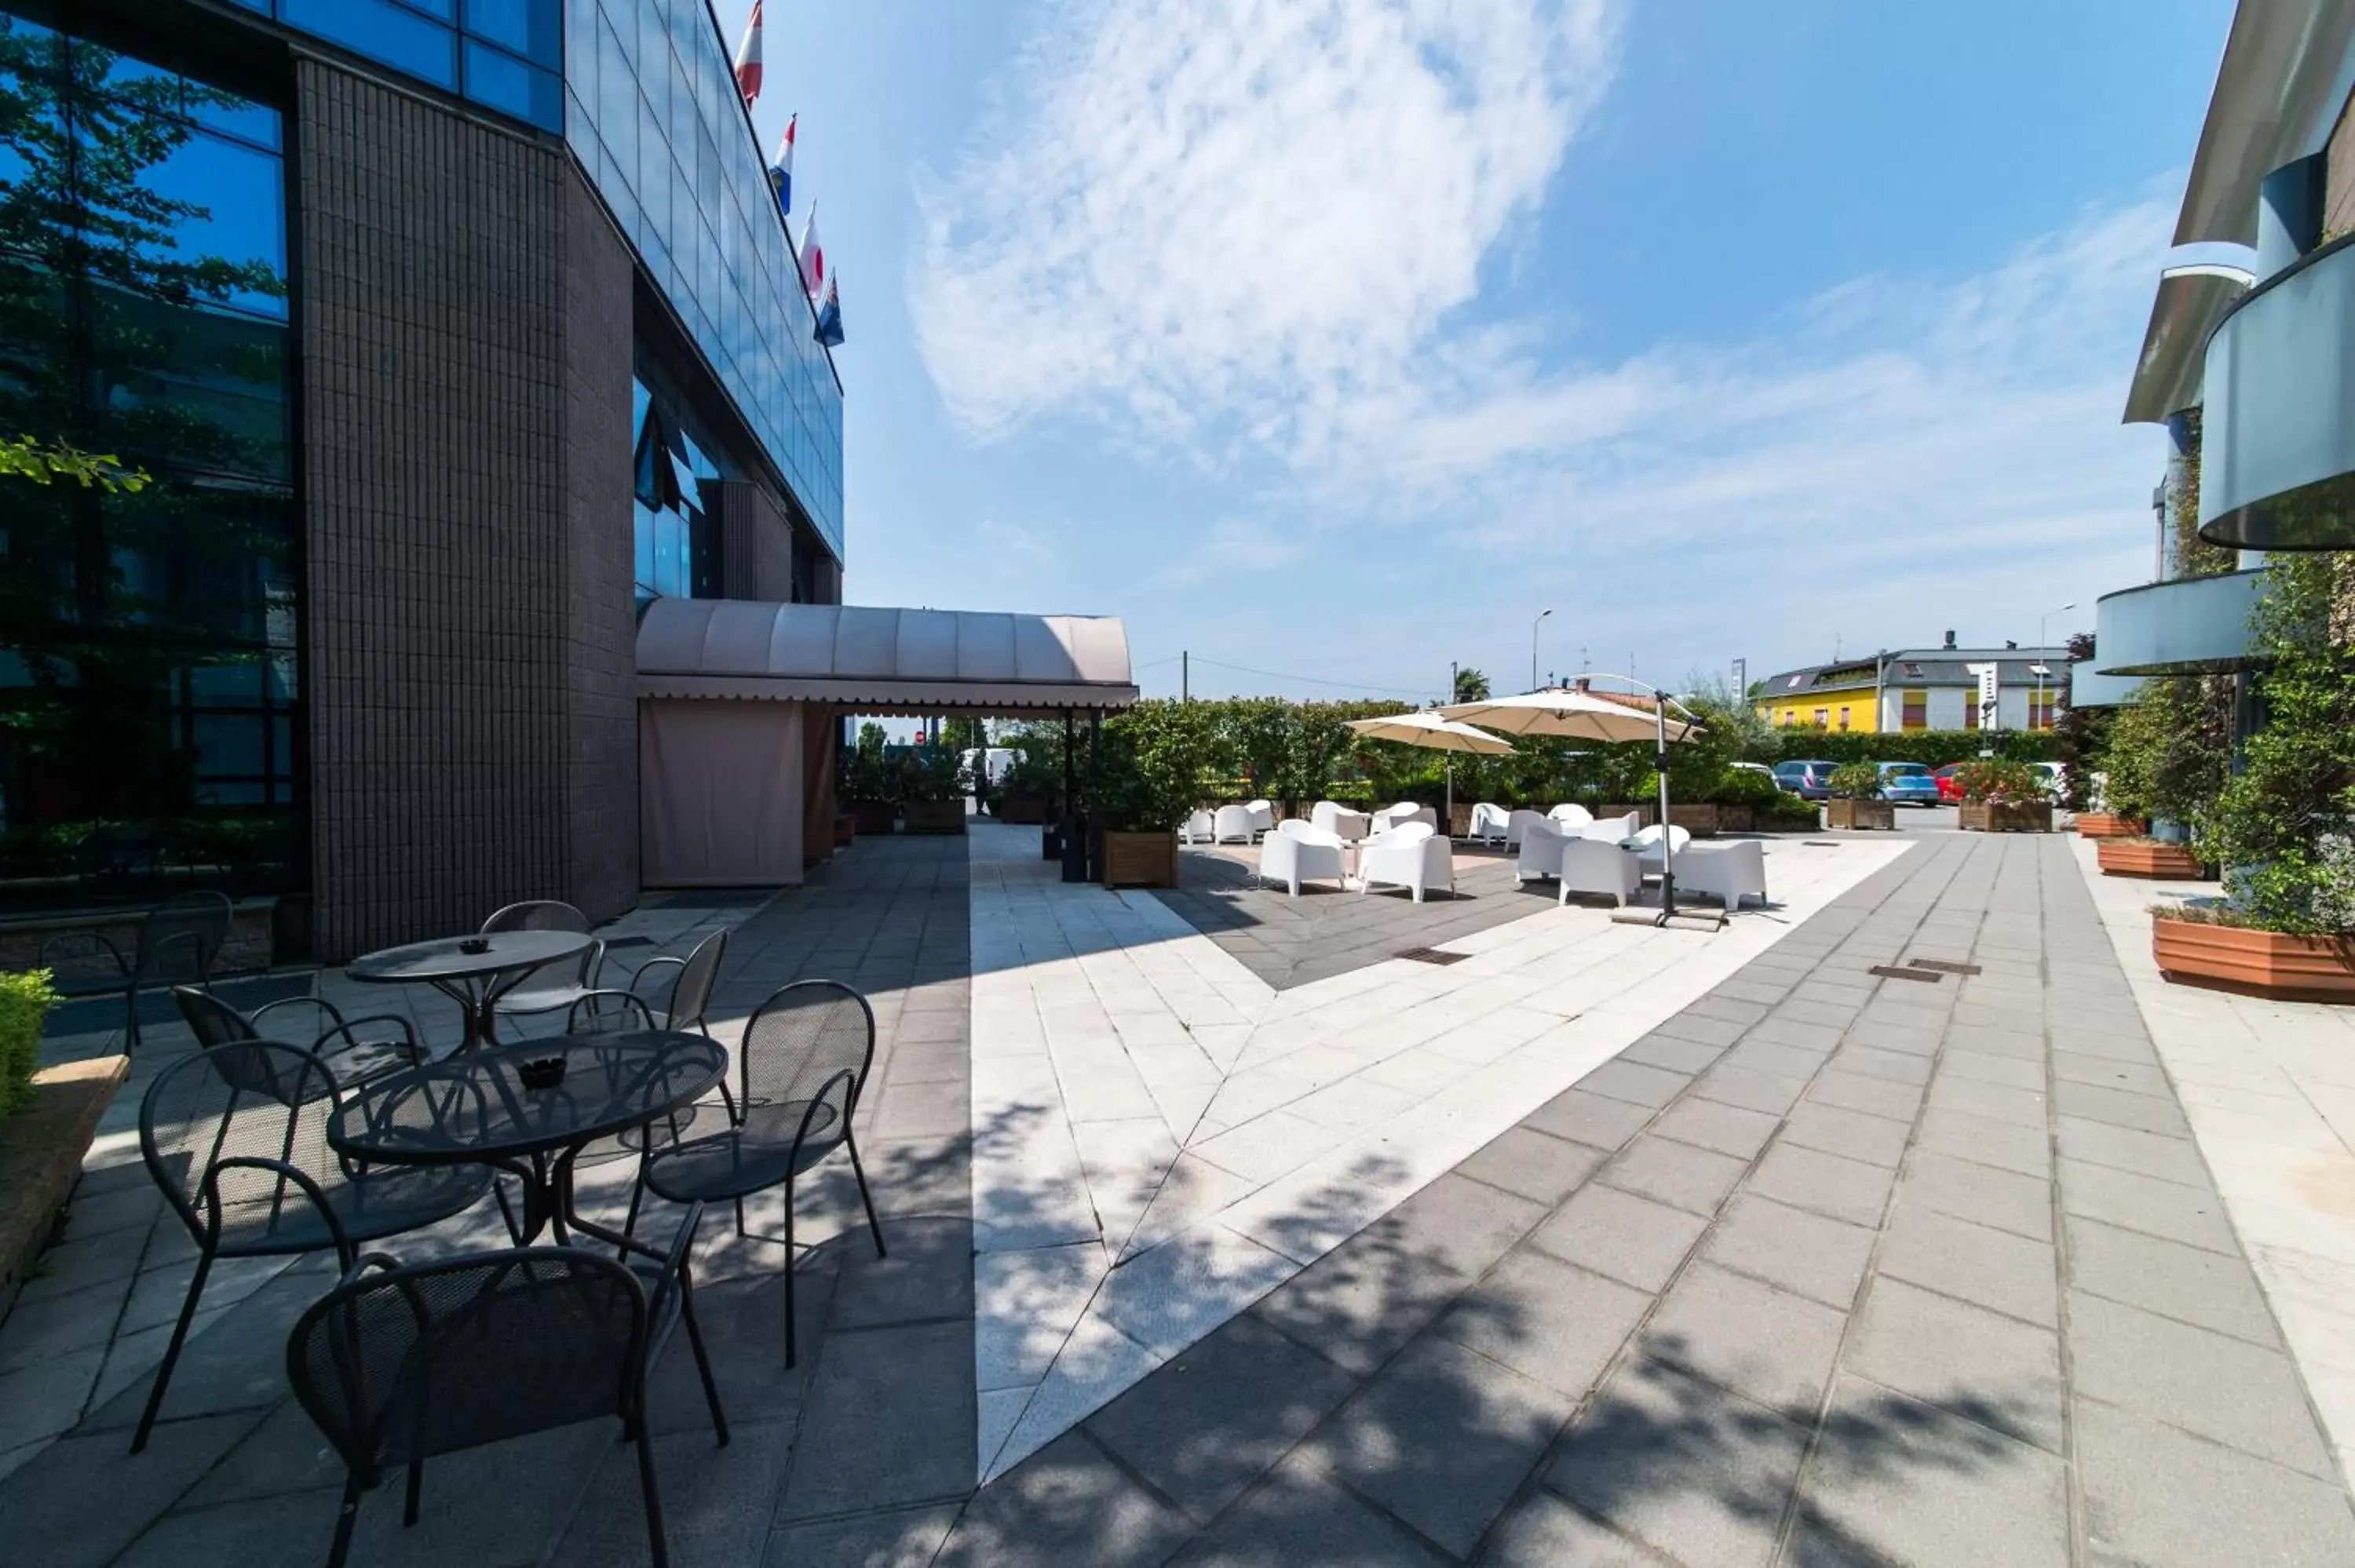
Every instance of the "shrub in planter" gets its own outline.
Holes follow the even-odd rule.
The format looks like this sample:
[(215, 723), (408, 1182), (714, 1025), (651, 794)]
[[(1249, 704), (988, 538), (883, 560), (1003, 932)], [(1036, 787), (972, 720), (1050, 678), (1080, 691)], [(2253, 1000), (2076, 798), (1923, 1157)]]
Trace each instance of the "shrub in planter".
[(1141, 704), (1104, 724), (1090, 817), (1098, 834), (1097, 864), (1105, 885), (1175, 885), (1177, 871), (1176, 827), (1205, 801), (1205, 771), (1213, 751), (1209, 705), (1154, 700)]
[(2133, 700), (2116, 709), (2104, 758), (2104, 806), (2109, 815), (2131, 821), (2169, 821), (2194, 825), (2209, 819), (2229, 778), (2231, 767), (2232, 693), (2230, 680), (2221, 677), (2155, 677), (2147, 680)]
[(888, 834), (894, 830), (899, 796), (897, 772), (890, 763), (885, 730), (872, 722), (860, 726), (852, 747), (842, 755), (839, 797), (855, 819), (857, 832), (868, 835)]
[(2001, 758), (1976, 760), (1964, 765), (1956, 774), (1964, 797), (1958, 825), (1967, 832), (2051, 832), (2051, 806), (2040, 776), (2024, 763)]
[(18, 1109), (31, 1096), (30, 1079), (37, 1065), (41, 1028), (47, 1013), (58, 999), (48, 969), (0, 974), (0, 1117)]
[(1895, 823), (1894, 805), (1879, 798), (1881, 786), (1879, 769), (1870, 762), (1851, 760), (1834, 768), (1826, 781), (1833, 798), (1824, 804), (1824, 824), (1830, 829), (1894, 831)]
[(2355, 1003), (2355, 940), (2343, 934), (2288, 933), (2260, 928), (2247, 912), (2219, 906), (2180, 907), (2164, 906), (2152, 910), (2154, 962), (2167, 980), (2287, 1000)]

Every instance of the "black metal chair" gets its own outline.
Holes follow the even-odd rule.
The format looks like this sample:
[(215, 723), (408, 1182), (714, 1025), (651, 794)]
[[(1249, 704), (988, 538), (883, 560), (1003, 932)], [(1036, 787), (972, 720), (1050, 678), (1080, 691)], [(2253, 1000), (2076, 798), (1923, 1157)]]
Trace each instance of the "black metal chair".
[(229, 934), (234, 907), (225, 895), (208, 891), (179, 895), (149, 910), (141, 919), (130, 957), (102, 933), (94, 930), (59, 934), (40, 944), (35, 966), (58, 971), (61, 990), (70, 996), (120, 991), (125, 999), (125, 1051), (134, 1054), (141, 1043), (140, 997), (149, 989), (185, 983), (209, 989), (212, 967)]
[[(596, 989), (604, 951), (602, 941), (593, 941), (577, 958), (569, 957), (538, 966), (496, 996), (495, 1008), (498, 1015), (522, 1015), (567, 1011), (582, 996)], [(496, 912), (481, 925), (481, 935), (517, 931), (560, 931), (588, 934), (592, 927), (583, 911), (559, 900), (533, 900), (508, 905)]]
[[(592, 999), (627, 998), (640, 1004), (650, 1022), (640, 1026), (709, 1033), (708, 1014), (709, 1001), (725, 952), (728, 932), (714, 931), (684, 957), (656, 956), (641, 965), (625, 991), (608, 989), (591, 991), (574, 1003), (576, 1020), (583, 1016), (579, 1004)], [(650, 979), (676, 968), (668, 999), (658, 1005), (646, 987)], [(626, 1012), (615, 1002), (613, 1012)], [(593, 1009), (586, 1016), (595, 1017), (599, 1010)]]
[[(200, 1047), (206, 1050), (263, 1040), (262, 1020), (282, 1010), (298, 1007), (314, 1008), (332, 1022), (314, 1038), (308, 1049), (325, 1064), (338, 1086), (350, 1086), (393, 1072), (425, 1064), (429, 1058), (408, 1019), (389, 1013), (347, 1021), (338, 1008), (322, 997), (294, 997), (271, 1002), (248, 1015), (208, 992), (188, 986), (177, 986), (172, 994)], [(357, 1031), (369, 1026), (388, 1026), (398, 1033), (398, 1039), (364, 1039)]]
[(361, 1496), (395, 1467), (408, 1469), (403, 1523), (415, 1524), (427, 1458), (596, 1418), (619, 1417), (626, 1439), (635, 1442), (653, 1563), (666, 1568), (666, 1546), (647, 1417), (647, 1372), (677, 1322), (685, 1323), (719, 1445), (730, 1442), (725, 1415), (694, 1310), (687, 1256), (701, 1209), (691, 1206), (666, 1256), (634, 1256), (630, 1264), (562, 1246), (506, 1249), (408, 1266), (380, 1254), (363, 1258), (295, 1323), (287, 1345), (288, 1373), (294, 1395), (346, 1463), (347, 1475), (328, 1564), (341, 1568), (348, 1552)]
[(281, 1042), (250, 1041), (218, 1045), (165, 1068), (144, 1097), (140, 1118), (141, 1147), (147, 1169), (197, 1244), (198, 1262), (132, 1445), (134, 1455), (146, 1445), (213, 1264), (219, 1257), (298, 1255), (332, 1246), (346, 1268), (356, 1263), (357, 1245), (429, 1225), (466, 1210), (491, 1190), (490, 1171), (475, 1166), (355, 1170), (335, 1155), (325, 1136), (338, 1098), (333, 1072), (316, 1054)]
[(851, 1124), (875, 1054), (875, 1024), (870, 1006), (856, 989), (827, 980), (792, 983), (773, 994), (749, 1019), (735, 1056), (739, 1080), (728, 1130), (649, 1151), (640, 1179), (645, 1188), (673, 1202), (732, 1202), (740, 1233), (743, 1232), (743, 1198), (778, 1185), (785, 1187), (786, 1365), (795, 1364), (794, 1292), (794, 1186), (796, 1177), (841, 1148), (847, 1151), (879, 1257), (887, 1250), (857, 1150)]

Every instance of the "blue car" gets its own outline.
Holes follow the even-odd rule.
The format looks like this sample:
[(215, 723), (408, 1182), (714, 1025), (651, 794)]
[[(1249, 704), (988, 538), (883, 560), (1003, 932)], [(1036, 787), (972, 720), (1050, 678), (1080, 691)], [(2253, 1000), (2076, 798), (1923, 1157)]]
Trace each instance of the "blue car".
[(1923, 806), (1936, 806), (1941, 804), (1937, 780), (1929, 767), (1916, 763), (1882, 762), (1876, 765), (1880, 772), (1881, 799), (1893, 804)]
[(1829, 800), (1828, 777), (1835, 765), (1828, 760), (1813, 759), (1796, 759), (1778, 763), (1772, 768), (1777, 786), (1805, 800), (1818, 801)]

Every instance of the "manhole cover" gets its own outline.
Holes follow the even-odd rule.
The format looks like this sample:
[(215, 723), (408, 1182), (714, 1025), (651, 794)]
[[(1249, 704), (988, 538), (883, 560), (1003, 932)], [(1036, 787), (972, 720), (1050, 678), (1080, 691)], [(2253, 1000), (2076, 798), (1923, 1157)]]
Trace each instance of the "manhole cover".
[(1939, 959), (1913, 959), (1907, 961), (1912, 968), (1946, 974), (1970, 976), (1982, 974), (1982, 968), (1975, 964)]
[(1899, 979), (1925, 983), (1937, 983), (1943, 977), (1935, 972), (1928, 972), (1922, 969), (1882, 965), (1872, 967), (1869, 972), (1879, 977)]
[(1395, 955), (1400, 958), (1420, 962), (1443, 966), (1451, 965), (1464, 960), (1473, 955), (1424, 947), (1402, 950)]

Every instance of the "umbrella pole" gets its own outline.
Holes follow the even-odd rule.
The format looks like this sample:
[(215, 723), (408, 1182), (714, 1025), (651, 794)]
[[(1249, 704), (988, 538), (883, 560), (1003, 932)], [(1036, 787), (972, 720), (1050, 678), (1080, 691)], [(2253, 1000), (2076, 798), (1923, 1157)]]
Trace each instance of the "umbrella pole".
[(1656, 762), (1659, 819), (1663, 854), (1662, 923), (1667, 924), (1676, 914), (1672, 838), (1669, 826), (1668, 755), (1665, 726), (1665, 694), (1655, 694), (1657, 725)]
[(1444, 818), (1443, 821), (1442, 837), (1452, 837), (1452, 756), (1445, 763)]

